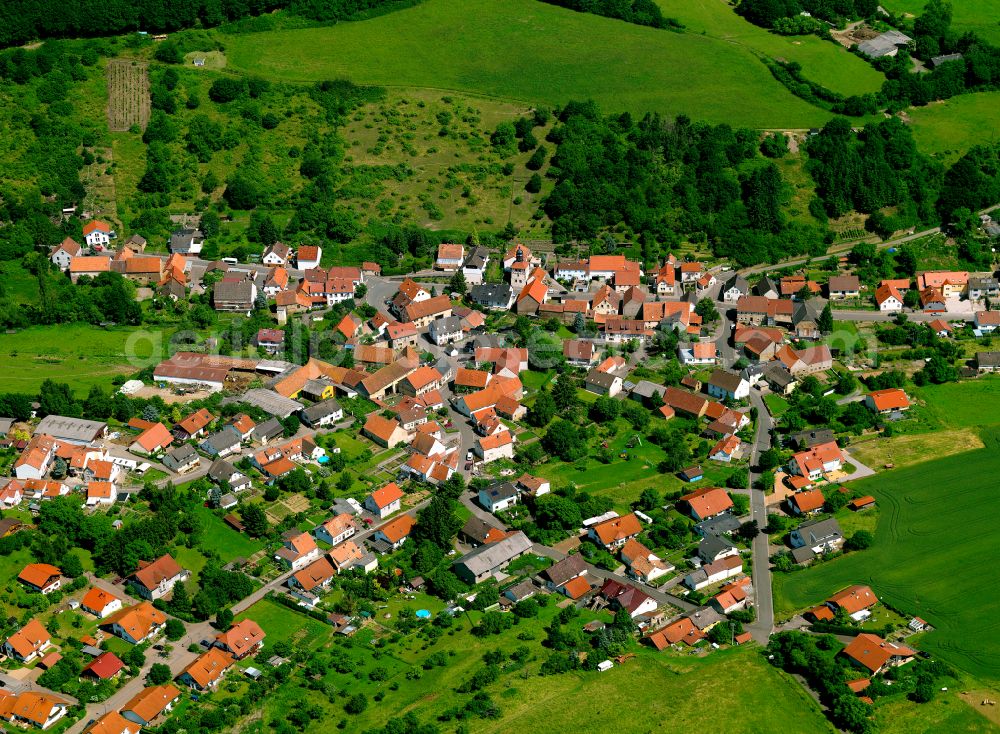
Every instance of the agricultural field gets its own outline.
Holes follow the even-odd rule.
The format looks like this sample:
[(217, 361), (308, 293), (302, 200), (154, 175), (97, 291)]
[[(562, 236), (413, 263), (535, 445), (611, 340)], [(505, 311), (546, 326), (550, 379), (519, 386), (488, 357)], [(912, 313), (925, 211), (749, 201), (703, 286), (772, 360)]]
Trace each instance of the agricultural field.
[(922, 107), (911, 108), (907, 113), (915, 139), (922, 151), (947, 164), (954, 162), (966, 150), (974, 145), (995, 143), (1000, 135), (1000, 123), (995, 112), (1000, 106), (1000, 92), (979, 92), (959, 96)]
[(864, 464), (876, 469), (890, 463), (899, 468), (980, 448), (984, 445), (977, 431), (970, 427), (950, 430), (894, 436), (890, 438), (878, 438), (851, 445), (851, 454)]
[(31, 327), (3, 337), (0, 352), (0, 390), (35, 394), (45, 378), (69, 383), (80, 397), (84, 396), (93, 384), (111, 389), (114, 376), (135, 372), (150, 363), (154, 345), (141, 329), (122, 327), (99, 329), (85, 323), (74, 323)]
[(935, 630), (923, 636), (918, 645), (983, 681), (1000, 682), (1000, 639), (997, 635), (992, 595), (984, 592), (982, 571), (1000, 564), (1000, 549), (995, 542), (995, 514), (1000, 508), (1000, 498), (985, 477), (994, 476), (1000, 467), (995, 449), (984, 448), (881, 474), (855, 483), (853, 489), (876, 496), (881, 510), (873, 547), (798, 573), (774, 575), (776, 618), (782, 619), (803, 608), (818, 603), (837, 590), (853, 583), (868, 583), (883, 600), (906, 615), (919, 615), (933, 625)]
[(995, 409), (1000, 399), (1000, 378), (989, 376), (980, 379), (925, 387), (914, 391), (916, 396), (925, 403), (925, 410), (943, 426), (951, 428), (979, 428), (985, 426), (1000, 424), (1000, 418)]
[[(626, 110), (640, 114), (654, 110), (669, 116), (684, 113), (700, 120), (766, 128), (804, 128), (823, 124), (831, 115), (793, 96), (772, 76), (750, 48), (729, 41), (693, 33), (674, 33), (567, 10), (531, 0), (512, 0), (499, 4), (486, 0), (428, 0), (420, 5), (372, 19), (321, 28), (221, 35), (229, 67), (284, 81), (304, 82), (343, 78), (362, 84), (468, 92), (528, 104), (558, 105), (572, 99), (594, 99), (607, 111)], [(809, 52), (829, 56), (823, 64), (832, 67), (854, 59), (841, 58), (833, 46)], [(874, 83), (858, 66), (858, 90)]]
[[(951, 28), (958, 36), (971, 30), (992, 44), (1000, 44), (1000, 21), (998, 21), (998, 6), (995, 0), (962, 0), (951, 3), (953, 18)], [(926, 0), (888, 0), (882, 5), (892, 12), (918, 16), (926, 4)]]
[(148, 72), (147, 65), (131, 59), (110, 60), (106, 68), (108, 96), (108, 126), (111, 131), (125, 131), (134, 126), (144, 129), (149, 119), (151, 107)]

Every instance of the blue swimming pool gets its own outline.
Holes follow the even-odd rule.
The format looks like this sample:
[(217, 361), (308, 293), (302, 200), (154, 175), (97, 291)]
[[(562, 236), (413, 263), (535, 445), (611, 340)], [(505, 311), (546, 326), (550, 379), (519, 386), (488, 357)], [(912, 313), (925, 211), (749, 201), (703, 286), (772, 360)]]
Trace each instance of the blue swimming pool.
[(416, 617), (423, 619), (431, 618), (431, 612), (425, 609), (421, 609), (416, 611)]
[(321, 464), (325, 464), (329, 462), (329, 457), (325, 455), (320, 457), (316, 460)]

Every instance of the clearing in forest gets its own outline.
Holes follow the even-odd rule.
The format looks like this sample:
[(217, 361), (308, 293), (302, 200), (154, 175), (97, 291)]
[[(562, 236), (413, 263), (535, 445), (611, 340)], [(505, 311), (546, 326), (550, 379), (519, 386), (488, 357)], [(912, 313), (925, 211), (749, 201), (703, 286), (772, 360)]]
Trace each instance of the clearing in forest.
[(108, 90), (108, 118), (109, 130), (113, 132), (128, 131), (134, 124), (144, 130), (150, 115), (150, 95), (147, 65), (133, 60), (109, 60), (106, 71)]

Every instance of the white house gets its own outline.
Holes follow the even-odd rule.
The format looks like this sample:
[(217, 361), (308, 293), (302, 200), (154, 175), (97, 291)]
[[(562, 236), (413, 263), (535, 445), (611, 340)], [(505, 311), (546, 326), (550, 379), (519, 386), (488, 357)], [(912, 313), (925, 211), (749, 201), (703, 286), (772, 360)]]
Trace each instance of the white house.
[(316, 539), (324, 542), (332, 546), (338, 545), (355, 534), (357, 528), (351, 516), (345, 512), (328, 520), (316, 528), (314, 532)]
[(739, 400), (749, 397), (750, 383), (739, 374), (721, 369), (715, 369), (707, 383), (707, 392), (714, 398)]
[(305, 270), (314, 269), (319, 267), (322, 255), (322, 248), (318, 246), (306, 245), (301, 245), (296, 254), (296, 262), (299, 270)]
[(280, 242), (275, 242), (264, 251), (261, 262), (266, 265), (281, 266), (288, 264), (291, 250), (289, 246)]
[(95, 248), (100, 248), (109, 243), (111, 238), (111, 229), (109, 224), (101, 220), (92, 220), (83, 226), (83, 233), (86, 244), (90, 247)]
[(509, 482), (500, 482), (479, 490), (478, 499), (481, 506), (493, 513), (507, 509), (517, 503), (519, 494), (515, 486)]
[(373, 492), (365, 499), (364, 506), (367, 510), (378, 516), (381, 520), (385, 518), (401, 509), (401, 501), (403, 494), (401, 490), (395, 482), (391, 482), (385, 486)]
[(514, 438), (509, 431), (505, 430), (494, 435), (478, 438), (473, 447), (473, 452), (484, 463), (489, 463), (504, 458), (513, 459), (514, 453)]
[(431, 339), (436, 345), (441, 346), (461, 340), (464, 335), (460, 318), (454, 315), (448, 317), (434, 320), (430, 322), (429, 329), (429, 335)]
[(66, 238), (61, 244), (53, 247), (50, 253), (50, 260), (64, 271), (68, 268), (73, 257), (79, 256), (82, 252), (82, 248), (76, 241), (71, 238)]
[(897, 312), (902, 310), (904, 304), (902, 295), (896, 287), (890, 284), (883, 283), (876, 291), (875, 296), (876, 302), (881, 312)]

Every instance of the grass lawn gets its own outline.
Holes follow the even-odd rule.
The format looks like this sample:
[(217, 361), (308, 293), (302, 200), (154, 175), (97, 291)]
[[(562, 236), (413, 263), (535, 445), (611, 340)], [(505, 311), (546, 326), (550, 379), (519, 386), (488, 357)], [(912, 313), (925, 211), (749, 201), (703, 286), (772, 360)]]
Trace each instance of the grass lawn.
[(947, 693), (937, 692), (932, 702), (918, 705), (897, 696), (876, 703), (875, 715), (878, 731), (882, 734), (934, 734), (940, 732), (961, 732), (965, 734), (996, 733), (998, 726), (987, 719), (987, 714), (996, 720), (995, 707), (981, 707), (981, 701), (986, 698), (995, 698), (996, 693), (982, 691), (961, 696), (955, 687)]
[(198, 550), (182, 546), (178, 546), (172, 553), (174, 558), (181, 567), (191, 571), (191, 579), (188, 583), (188, 591), (193, 595), (198, 583), (200, 572), (207, 562), (207, 558)]
[(198, 508), (197, 513), (203, 523), (203, 533), (200, 545), (203, 550), (216, 552), (224, 562), (229, 562), (238, 557), (248, 558), (265, 546), (262, 542), (235, 531), (209, 509), (202, 506)]
[(237, 621), (248, 618), (257, 622), (268, 636), (268, 645), (280, 641), (286, 641), (301, 647), (316, 648), (328, 641), (333, 629), (321, 622), (268, 599), (263, 599), (238, 616)]
[[(667, 115), (684, 113), (701, 120), (759, 127), (808, 127), (822, 124), (831, 115), (793, 96), (774, 79), (748, 46), (698, 33), (673, 33), (555, 7), (532, 0), (428, 0), (420, 5), (369, 20), (318, 28), (224, 35), (228, 66), (283, 81), (304, 82), (346, 78), (356, 83), (467, 92), (529, 103), (560, 104), (572, 99), (594, 99), (608, 112), (624, 110), (635, 112), (658, 111)], [(852, 76), (860, 89), (879, 86), (874, 79), (865, 79), (864, 63), (808, 37), (801, 45), (803, 55), (815, 56), (808, 69), (857, 67), (832, 73), (843, 76), (844, 85)], [(783, 45), (782, 54), (795, 57), (800, 48), (776, 38), (767, 42)]]
[(1000, 468), (1000, 459), (994, 450), (980, 449), (900, 469), (855, 483), (854, 488), (876, 496), (881, 512), (872, 548), (802, 572), (775, 576), (775, 608), (779, 619), (820, 601), (839, 589), (854, 583), (870, 584), (878, 596), (905, 614), (920, 615), (936, 628), (922, 638), (920, 646), (978, 678), (994, 682), (1000, 680), (1000, 639), (995, 635), (994, 596), (984, 592), (982, 571), (1000, 565), (1000, 546), (996, 545), (994, 516), (1000, 508), (1000, 495), (986, 477), (993, 477)]
[(155, 346), (143, 334), (141, 329), (125, 327), (102, 329), (86, 324), (62, 324), (49, 326), (35, 326), (4, 336), (0, 353), (0, 391), (35, 393), (46, 378), (68, 383), (81, 398), (95, 384), (111, 389), (114, 375), (131, 373), (148, 365)]
[[(928, 106), (913, 108), (909, 112), (913, 133), (919, 147), (923, 152), (934, 155), (944, 162), (951, 163), (973, 145), (996, 143), (1000, 127), (996, 112), (1000, 104), (1000, 92), (981, 92), (972, 94), (964, 94), (942, 102), (936, 102)], [(1000, 25), (996, 25), (997, 31), (1000, 36)]]
[(788, 410), (789, 404), (787, 400), (782, 396), (772, 393), (770, 393), (764, 396), (764, 400), (767, 406), (769, 411), (773, 417), (778, 417)]

